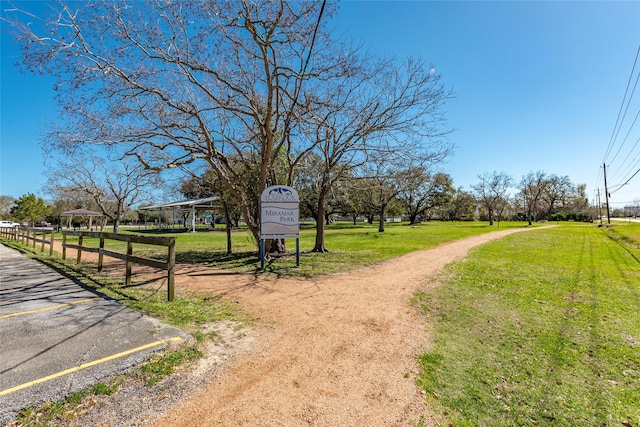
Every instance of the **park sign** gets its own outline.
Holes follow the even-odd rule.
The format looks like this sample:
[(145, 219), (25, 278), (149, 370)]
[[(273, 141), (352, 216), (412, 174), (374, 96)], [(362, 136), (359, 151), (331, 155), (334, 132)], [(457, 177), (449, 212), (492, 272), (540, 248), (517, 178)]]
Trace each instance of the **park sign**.
[(262, 192), (261, 199), (261, 239), (290, 238), (299, 238), (299, 197), (297, 191), (291, 187), (278, 185), (269, 187)]

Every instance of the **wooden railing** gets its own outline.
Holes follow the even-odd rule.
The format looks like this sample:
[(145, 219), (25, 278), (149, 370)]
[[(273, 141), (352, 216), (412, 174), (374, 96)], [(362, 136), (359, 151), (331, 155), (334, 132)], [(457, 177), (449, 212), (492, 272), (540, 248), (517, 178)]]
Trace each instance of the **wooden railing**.
[(39, 228), (17, 227), (0, 227), (0, 235), (5, 238), (16, 241), (20, 241), (26, 245), (32, 245), (35, 250), (37, 243), (41, 243), (41, 252), (45, 251), (45, 245), (49, 245), (49, 255), (53, 255), (54, 230), (50, 228)]
[[(62, 256), (63, 260), (66, 259), (66, 248), (77, 250), (76, 262), (81, 263), (82, 252), (90, 252), (99, 254), (98, 263), (98, 271), (101, 271), (103, 267), (103, 256), (108, 256), (126, 261), (126, 285), (131, 285), (132, 269), (132, 264), (134, 263), (161, 269), (167, 270), (168, 274), (167, 285), (168, 301), (174, 301), (175, 240), (175, 237), (155, 237), (109, 233), (103, 232), (75, 231), (63, 231)], [(168, 251), (167, 261), (163, 261), (155, 259), (133, 255), (133, 245), (134, 243), (167, 247)], [(112, 240), (123, 241), (127, 243), (127, 252), (123, 253), (110, 250), (104, 248), (105, 240)], [(99, 238), (99, 248), (83, 246), (83, 237)], [(78, 244), (67, 243), (67, 236), (74, 236), (78, 237)]]

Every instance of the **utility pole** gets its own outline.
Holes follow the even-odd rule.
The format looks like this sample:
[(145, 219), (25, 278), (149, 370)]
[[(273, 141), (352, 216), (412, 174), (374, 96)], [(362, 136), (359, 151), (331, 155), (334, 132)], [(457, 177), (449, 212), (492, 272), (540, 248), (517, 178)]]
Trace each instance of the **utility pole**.
[(609, 198), (609, 194), (607, 185), (606, 170), (606, 163), (603, 163), (604, 173), (605, 196), (606, 201), (607, 213), (607, 220), (608, 218), (607, 224), (610, 224), (610, 215)]
[(602, 225), (602, 215), (600, 199), (600, 190), (598, 187), (597, 192), (597, 208), (600, 225)]

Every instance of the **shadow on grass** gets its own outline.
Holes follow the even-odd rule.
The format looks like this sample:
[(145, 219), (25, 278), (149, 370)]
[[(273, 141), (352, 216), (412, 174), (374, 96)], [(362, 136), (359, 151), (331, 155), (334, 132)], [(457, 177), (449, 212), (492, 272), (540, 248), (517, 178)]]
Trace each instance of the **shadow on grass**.
[(251, 251), (228, 254), (226, 252), (202, 250), (193, 250), (189, 251), (181, 251), (176, 254), (176, 263), (193, 264), (201, 264), (214, 266), (219, 266), (222, 268), (226, 268), (232, 266), (240, 267), (254, 265), (259, 262), (258, 258), (255, 251)]
[[(185, 228), (179, 228), (173, 229), (169, 228), (159, 229), (128, 229), (125, 231), (137, 234), (150, 235), (177, 234), (182, 234), (191, 233), (191, 229)], [(196, 228), (195, 232), (199, 234), (202, 233), (216, 232), (217, 233), (226, 232), (226, 228), (220, 228)], [(232, 229), (233, 232), (242, 231), (241, 229)]]

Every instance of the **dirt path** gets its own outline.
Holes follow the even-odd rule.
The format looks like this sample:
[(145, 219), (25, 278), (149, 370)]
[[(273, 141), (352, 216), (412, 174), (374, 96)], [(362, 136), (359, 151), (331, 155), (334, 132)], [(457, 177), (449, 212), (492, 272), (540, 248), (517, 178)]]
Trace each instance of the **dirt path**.
[(178, 285), (220, 295), (239, 301), (260, 318), (263, 331), (253, 350), (237, 359), (197, 394), (168, 410), (157, 426), (223, 425), (228, 426), (389, 426), (412, 425), (423, 416), (427, 422), (432, 418), (415, 383), (416, 356), (426, 345), (425, 323), (409, 305), (409, 300), (425, 279), (437, 272), (447, 263), (465, 256), (471, 248), (525, 229), (500, 231), (473, 237), (403, 256), (374, 267), (310, 280), (255, 277), (251, 275), (227, 275), (217, 271), (201, 268), (181, 269)]
[[(176, 286), (223, 296), (239, 302), (258, 318), (258, 335), (251, 349), (226, 362), (200, 390), (172, 407), (161, 407), (165, 414), (157, 414), (156, 426), (349, 426), (412, 426), (422, 419), (425, 425), (435, 425), (433, 416), (424, 403), (424, 397), (415, 385), (415, 375), (418, 369), (415, 357), (427, 347), (426, 323), (408, 303), (415, 291), (424, 286), (424, 281), (450, 262), (465, 256), (470, 249), (513, 233), (532, 229), (511, 229), (475, 236), (393, 259), (374, 267), (312, 279), (287, 279), (229, 273), (205, 267), (184, 265), (176, 268)], [(125, 270), (122, 262), (109, 258), (109, 268)], [(82, 260), (97, 260), (97, 254), (85, 253)], [(74, 260), (76, 251), (69, 250), (67, 256)], [(144, 425), (155, 416), (144, 416)]]

